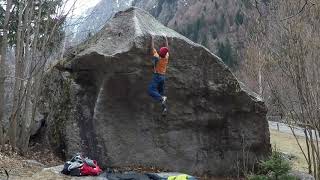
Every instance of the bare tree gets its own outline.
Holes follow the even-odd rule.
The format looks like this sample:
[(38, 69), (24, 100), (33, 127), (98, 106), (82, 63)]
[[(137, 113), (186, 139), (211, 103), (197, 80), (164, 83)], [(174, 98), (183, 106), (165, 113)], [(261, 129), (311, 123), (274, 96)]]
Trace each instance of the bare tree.
[[(320, 179), (320, 153), (319, 149), (320, 121), (320, 92), (320, 63), (318, 59), (320, 55), (319, 49), (320, 39), (320, 21), (319, 17), (320, 13), (320, 6), (308, 0), (281, 1), (271, 0), (268, 5), (270, 13), (268, 16), (257, 22), (256, 28), (263, 27), (260, 31), (251, 38), (248, 43), (248, 57), (252, 57), (246, 66), (249, 72), (260, 72), (261, 62), (262, 58), (263, 64), (262, 74), (264, 74), (264, 89), (270, 92), (264, 94), (265, 98), (272, 96), (277, 102), (279, 107), (284, 114), (284, 121), (289, 125), (298, 145), (308, 164), (309, 173), (314, 175), (316, 179)], [(307, 149), (303, 149), (300, 141), (295, 132), (295, 127), (300, 127), (304, 129)], [(256, 81), (260, 85), (259, 73), (254, 73), (258, 76), (253, 76), (249, 79)], [(270, 108), (273, 104), (268, 104)]]
[(3, 31), (2, 46), (1, 51), (0, 70), (0, 115), (0, 145), (3, 146), (4, 144), (4, 139), (5, 141), (4, 134), (3, 129), (4, 129), (3, 125), (4, 111), (5, 104), (4, 100), (5, 88), (5, 81), (6, 77), (5, 73), (6, 65), (7, 52), (8, 44), (8, 30), (9, 26), (10, 12), (12, 5), (12, 0), (7, 0), (5, 14), (4, 22), (3, 27)]
[[(9, 119), (9, 129), (7, 130), (10, 143), (13, 149), (18, 150), (22, 153), (26, 151), (29, 143), (30, 134), (30, 130), (34, 120), (36, 112), (37, 96), (42, 76), (45, 70), (48, 57), (57, 50), (64, 35), (61, 29), (66, 16), (70, 12), (61, 11), (59, 15), (56, 7), (60, 7), (62, 1), (42, 0), (37, 1), (21, 0), (16, 1), (8, 0), (8, 4), (6, 7), (5, 21), (3, 27), (2, 57), (1, 62), (1, 71), (0, 98), (1, 108), (5, 107), (4, 100), (4, 82), (6, 75), (4, 71), (6, 56), (6, 49), (8, 49), (8, 41), (15, 53), (15, 74), (12, 78), (14, 83), (13, 97), (14, 97), (12, 110)], [(3, 134), (4, 127), (0, 126), (0, 140), (2, 144), (4, 143)], [(16, 29), (12, 28), (8, 31), (9, 26), (16, 24)], [(0, 117), (3, 117), (3, 109), (0, 109)], [(7, 38), (10, 32), (11, 41)]]

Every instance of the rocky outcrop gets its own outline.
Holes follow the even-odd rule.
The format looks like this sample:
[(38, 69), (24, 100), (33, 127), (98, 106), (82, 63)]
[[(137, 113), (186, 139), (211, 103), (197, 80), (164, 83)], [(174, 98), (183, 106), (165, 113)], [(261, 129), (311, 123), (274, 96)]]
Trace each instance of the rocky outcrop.
[[(97, 160), (103, 166), (130, 166), (134, 165), (151, 166), (193, 174), (229, 175), (237, 173), (244, 166), (251, 167), (256, 160), (263, 159), (270, 151), (269, 133), (265, 105), (255, 95), (244, 90), (234, 76), (218, 57), (202, 46), (195, 43), (161, 24), (145, 11), (135, 8), (131, 8), (125, 11), (117, 13), (98, 34), (72, 51), (61, 61), (45, 74), (39, 112), (46, 118), (46, 138), (52, 147), (68, 156), (80, 151)], [(150, 34), (155, 35), (156, 47), (163, 43), (163, 33), (168, 37), (171, 52), (166, 87), (169, 110), (167, 117), (161, 117), (159, 104), (153, 101), (147, 94), (147, 87), (152, 75), (150, 56)]]

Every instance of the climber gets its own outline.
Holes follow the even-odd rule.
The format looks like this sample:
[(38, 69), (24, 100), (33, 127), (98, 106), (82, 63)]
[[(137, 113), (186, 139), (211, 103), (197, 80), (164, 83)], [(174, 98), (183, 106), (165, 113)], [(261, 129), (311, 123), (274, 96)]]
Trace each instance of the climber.
[(168, 63), (169, 57), (169, 51), (168, 40), (166, 36), (164, 36), (166, 42), (164, 47), (161, 47), (159, 53), (157, 51), (154, 47), (154, 38), (152, 34), (151, 37), (151, 45), (153, 68), (153, 77), (148, 87), (148, 91), (149, 95), (157, 101), (161, 103), (162, 108), (162, 112), (164, 115), (167, 111), (167, 109), (166, 102), (167, 98), (164, 94), (165, 79), (165, 75)]

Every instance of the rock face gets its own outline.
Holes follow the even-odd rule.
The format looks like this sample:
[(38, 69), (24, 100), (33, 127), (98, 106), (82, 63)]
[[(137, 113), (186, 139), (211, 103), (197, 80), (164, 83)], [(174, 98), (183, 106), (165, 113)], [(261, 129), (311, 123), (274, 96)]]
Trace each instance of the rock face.
[[(40, 112), (46, 119), (46, 138), (52, 147), (68, 156), (80, 151), (97, 160), (103, 167), (110, 166), (130, 166), (134, 165), (153, 166), (171, 170), (194, 174), (229, 175), (238, 173), (244, 163), (250, 168), (255, 160), (263, 159), (271, 150), (270, 145), (268, 125), (266, 118), (266, 109), (264, 103), (243, 88), (234, 76), (219, 58), (200, 45), (194, 43), (183, 36), (161, 24), (145, 11), (135, 8), (131, 8), (125, 11), (117, 13), (98, 34), (76, 48), (63, 60), (46, 73), (42, 87)], [(150, 34), (155, 34), (156, 48), (165, 41), (161, 36), (165, 33), (169, 39), (170, 53), (170, 61), (167, 75), (166, 88), (169, 111), (165, 118), (161, 117), (160, 105), (152, 100), (147, 93), (147, 87), (152, 77), (152, 69), (150, 53)]]

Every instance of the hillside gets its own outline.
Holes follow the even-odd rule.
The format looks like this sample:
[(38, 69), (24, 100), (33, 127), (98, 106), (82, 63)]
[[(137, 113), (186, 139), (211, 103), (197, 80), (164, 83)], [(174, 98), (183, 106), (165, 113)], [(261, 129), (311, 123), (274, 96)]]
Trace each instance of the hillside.
[(140, 7), (148, 11), (161, 22), (165, 25), (179, 32), (194, 41), (200, 43), (205, 46), (213, 52), (217, 53), (229, 66), (232, 66), (239, 63), (239, 62), (243, 56), (243, 51), (245, 47), (246, 38), (249, 27), (249, 22), (255, 17), (257, 13), (254, 6), (247, 0), (240, 0), (242, 1), (232, 0), (221, 1), (215, 0), (179, 0), (175, 1), (163, 0), (160, 1), (156, 0), (135, 0), (133, 3), (134, 6)]

